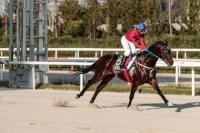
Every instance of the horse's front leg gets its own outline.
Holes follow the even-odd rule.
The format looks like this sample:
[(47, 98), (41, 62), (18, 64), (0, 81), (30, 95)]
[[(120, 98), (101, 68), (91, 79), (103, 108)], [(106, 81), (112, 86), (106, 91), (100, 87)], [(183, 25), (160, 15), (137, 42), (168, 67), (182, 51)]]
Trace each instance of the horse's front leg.
[(138, 84), (134, 83), (133, 82), (130, 94), (129, 101), (127, 108), (129, 108), (131, 105), (133, 99), (138, 86), (136, 85)]
[(163, 99), (164, 103), (168, 105), (169, 107), (173, 107), (174, 105), (168, 101), (160, 89), (158, 85), (157, 79), (153, 79), (151, 80), (150, 80), (149, 84), (152, 85), (152, 86), (157, 92), (161, 97)]

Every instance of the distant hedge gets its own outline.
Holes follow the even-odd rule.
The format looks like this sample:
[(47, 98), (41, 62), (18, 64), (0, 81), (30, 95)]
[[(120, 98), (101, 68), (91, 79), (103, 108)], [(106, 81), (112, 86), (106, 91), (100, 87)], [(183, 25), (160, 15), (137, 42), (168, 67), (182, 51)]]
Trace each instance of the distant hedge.
[[(121, 48), (122, 46), (121, 47), (120, 37), (111, 38), (103, 39), (98, 39), (92, 40), (85, 38), (73, 38), (69, 36), (61, 36), (63, 37), (53, 38), (49, 37), (49, 47), (69, 47), (67, 48), (75, 47), (94, 48)], [(145, 38), (146, 42), (149, 46), (155, 42), (158, 41), (167, 41), (170, 47), (173, 48), (200, 48), (200, 35), (174, 35), (170, 36), (169, 34), (163, 34), (165, 35), (157, 36), (148, 36)]]

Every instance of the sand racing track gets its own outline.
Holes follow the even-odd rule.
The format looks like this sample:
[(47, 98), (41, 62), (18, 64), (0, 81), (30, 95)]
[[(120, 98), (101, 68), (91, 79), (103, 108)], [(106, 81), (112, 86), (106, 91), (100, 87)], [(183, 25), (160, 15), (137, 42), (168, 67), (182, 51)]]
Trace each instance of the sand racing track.
[[(137, 92), (133, 102), (139, 105), (140, 112), (134, 108), (128, 109), (126, 107), (128, 101), (129, 93), (119, 93), (103, 92), (97, 97), (96, 104), (100, 106), (100, 108), (96, 108), (88, 104), (93, 92), (87, 92), (83, 97), (78, 100), (74, 98), (77, 91), (49, 90), (38, 90), (34, 91), (29, 89), (14, 89), (0, 88), (0, 133), (194, 133), (200, 133), (200, 97), (173, 95), (165, 95), (176, 106), (172, 108), (168, 108), (157, 94), (138, 94)], [(54, 105), (59, 102), (63, 103), (63, 105)], [(58, 106), (66, 106), (64, 107), (56, 107)]]

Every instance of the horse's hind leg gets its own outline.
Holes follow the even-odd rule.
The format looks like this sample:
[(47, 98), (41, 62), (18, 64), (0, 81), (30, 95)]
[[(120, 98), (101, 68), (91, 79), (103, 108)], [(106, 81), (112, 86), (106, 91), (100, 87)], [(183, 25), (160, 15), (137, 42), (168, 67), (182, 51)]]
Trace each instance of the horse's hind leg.
[(98, 86), (91, 100), (90, 99), (90, 103), (94, 103), (95, 100), (97, 96), (100, 92), (107, 84), (108, 82), (112, 80), (115, 75), (113, 74), (111, 74), (103, 78), (101, 82)]
[(93, 77), (93, 78), (88, 81), (83, 89), (80, 93), (76, 95), (76, 98), (80, 98), (91, 85), (99, 81), (100, 80), (96, 78), (96, 76)]

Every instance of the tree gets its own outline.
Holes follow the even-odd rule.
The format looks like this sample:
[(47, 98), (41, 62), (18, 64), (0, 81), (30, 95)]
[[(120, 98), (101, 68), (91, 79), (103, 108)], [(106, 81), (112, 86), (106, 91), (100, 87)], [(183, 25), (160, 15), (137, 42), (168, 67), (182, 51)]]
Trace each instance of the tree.
[(88, 34), (88, 38), (91, 39), (96, 39), (97, 35), (97, 31), (96, 28), (98, 24), (98, 19), (99, 9), (99, 5), (96, 0), (88, 0), (87, 2), (87, 6), (85, 7), (86, 11), (86, 16), (85, 20), (86, 24), (86, 33)]
[(79, 5), (77, 1), (73, 0), (66, 0), (62, 2), (61, 3), (59, 7), (60, 16), (64, 19), (64, 28), (62, 30), (65, 35), (71, 35), (77, 37), (75, 36), (80, 36), (84, 35), (83, 20), (82, 20), (84, 16), (85, 13), (84, 12), (83, 8)]
[(107, 7), (108, 20), (108, 24), (109, 28), (108, 27), (109, 34), (110, 36), (114, 36), (117, 35), (117, 29), (116, 29), (118, 22), (120, 14), (119, 10), (120, 4), (120, 0), (109, 0), (107, 1), (107, 5), (108, 9)]
[(185, 16), (187, 17), (184, 19), (187, 19), (187, 21), (192, 33), (198, 33), (199, 35), (200, 29), (200, 16), (199, 18), (200, 14), (200, 1), (198, 0), (186, 0), (186, 4), (185, 2), (187, 8), (185, 13), (187, 14)]
[(121, 5), (119, 7), (120, 18), (119, 23), (121, 23), (123, 26), (124, 31), (128, 31), (126, 30), (130, 29), (134, 27), (132, 26), (138, 22), (137, 18), (138, 20), (138, 15), (136, 6), (137, 2), (136, 0), (134, 2), (131, 0), (125, 0), (120, 2)]

